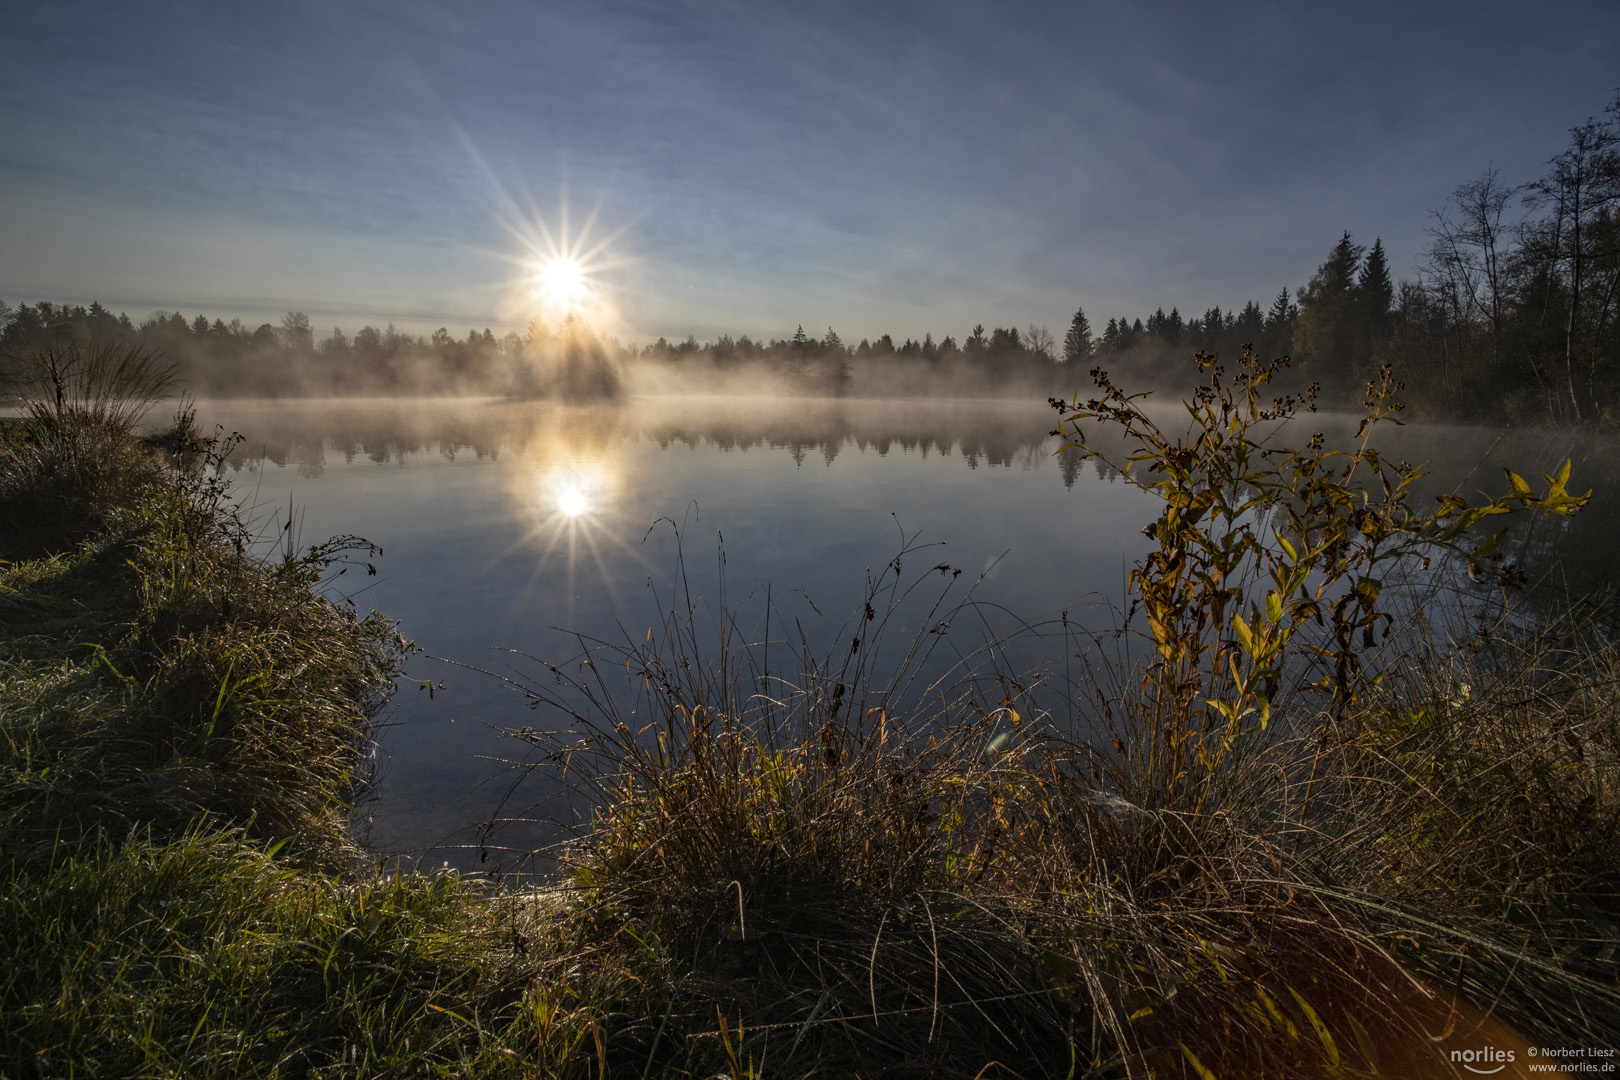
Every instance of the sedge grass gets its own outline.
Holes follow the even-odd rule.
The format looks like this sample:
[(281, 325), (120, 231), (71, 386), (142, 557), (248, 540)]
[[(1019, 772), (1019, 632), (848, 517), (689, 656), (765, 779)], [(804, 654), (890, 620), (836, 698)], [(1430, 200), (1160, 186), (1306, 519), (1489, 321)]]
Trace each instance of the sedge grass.
[[(927, 634), (908, 645), (885, 683), (871, 662), (899, 586), (900, 558), (854, 617), (850, 652), (819, 659), (772, 639), (744, 640), (730, 611), (718, 618), (718, 649), (705, 650), (690, 602), (644, 642), (590, 643), (574, 664), (548, 667), (520, 689), (561, 726), (514, 731), (584, 786), (598, 812), (564, 854), (565, 920), (592, 958), (645, 990), (607, 1044), (659, 1071), (778, 1069), (790, 1075), (1182, 1075), (1214, 1076), (1452, 1075), (1451, 1054), (1479, 1046), (1612, 1045), (1620, 1031), (1614, 952), (1615, 647), (1600, 641), (1577, 655), (1566, 627), (1544, 622), (1516, 648), (1464, 655), (1423, 642), (1409, 655), (1371, 650), (1386, 617), (1369, 585), (1354, 624), (1324, 629), (1339, 649), (1325, 701), (1284, 685), (1285, 663), (1266, 673), (1268, 726), (1231, 728), (1222, 754), (1195, 753), (1211, 741), (1184, 680), (1167, 696), (1155, 661), (1114, 671), (1088, 652), (1089, 684), (1062, 690), (1074, 700), (1097, 690), (1110, 723), (1075, 732), (1042, 723), (1041, 680), (968, 663), (955, 680), (917, 686)], [(1472, 704), (1454, 702), (1459, 666), (1471, 668)], [(1260, 544), (1241, 514), (1227, 524)], [(1224, 621), (1187, 619), (1215, 636)]]

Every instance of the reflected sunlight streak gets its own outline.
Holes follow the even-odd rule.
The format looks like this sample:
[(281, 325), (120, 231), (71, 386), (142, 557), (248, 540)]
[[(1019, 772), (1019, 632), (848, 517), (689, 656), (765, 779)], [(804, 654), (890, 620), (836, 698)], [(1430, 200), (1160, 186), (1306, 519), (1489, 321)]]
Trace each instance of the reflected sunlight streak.
[[(593, 588), (603, 588), (617, 606), (619, 578), (609, 568), (608, 547), (645, 565), (644, 552), (624, 539), (623, 511), (616, 505), (623, 472), (618, 430), (604, 417), (578, 417), (547, 411), (544, 421), (536, 426), (532, 465), (522, 471), (512, 495), (528, 507), (529, 528), (512, 537), (511, 554), (526, 550), (535, 555), (526, 593), (548, 576), (547, 567), (560, 568), (566, 576), (565, 590), (549, 591), (548, 605), (555, 604), (564, 626), (570, 624), (581, 572), (595, 568)], [(567, 419), (585, 420), (576, 424), (567, 423)]]

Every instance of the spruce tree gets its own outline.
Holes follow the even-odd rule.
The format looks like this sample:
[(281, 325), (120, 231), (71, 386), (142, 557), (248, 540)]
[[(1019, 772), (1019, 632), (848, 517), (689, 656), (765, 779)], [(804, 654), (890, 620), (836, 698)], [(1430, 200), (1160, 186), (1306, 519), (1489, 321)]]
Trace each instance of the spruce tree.
[(1064, 340), (1063, 355), (1065, 363), (1078, 363), (1090, 357), (1093, 351), (1092, 333), (1087, 319), (1082, 309), (1077, 309)]
[(1353, 243), (1347, 230), (1308, 284), (1298, 295), (1300, 311), (1293, 341), (1305, 369), (1322, 387), (1325, 398), (1330, 402), (1346, 396), (1354, 383), (1360, 332), (1361, 303), (1357, 280), (1365, 248)]
[(1395, 293), (1381, 239), (1377, 238), (1364, 261), (1356, 285), (1357, 300), (1361, 309), (1361, 330), (1368, 339), (1382, 338), (1387, 334)]
[(1161, 333), (1167, 342), (1172, 345), (1180, 344), (1185, 328), (1185, 324), (1177, 308), (1173, 306), (1170, 315), (1165, 319)]
[(1298, 317), (1298, 311), (1286, 286), (1280, 292), (1265, 315), (1263, 322), (1263, 352), (1272, 358), (1293, 354), (1293, 336)]
[(1280, 291), (1265, 317), (1265, 329), (1269, 332), (1290, 328), (1293, 321), (1297, 314), (1287, 287)]

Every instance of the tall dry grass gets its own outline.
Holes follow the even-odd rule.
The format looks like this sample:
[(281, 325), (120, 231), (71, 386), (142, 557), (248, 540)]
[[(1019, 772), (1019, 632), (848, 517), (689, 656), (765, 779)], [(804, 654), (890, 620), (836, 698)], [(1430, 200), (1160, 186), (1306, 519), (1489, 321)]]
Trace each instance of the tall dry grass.
[(1381, 692), (1319, 727), (1320, 712), (1287, 717), (1205, 808), (1146, 807), (1130, 797), (1130, 769), (1104, 739), (1081, 739), (1045, 720), (1040, 691), (1003, 692), (1013, 681), (958, 671), (895, 711), (801, 656), (796, 677), (765, 677), (756, 650), (737, 648), (709, 666), (660, 642), (595, 650), (572, 672), (559, 667), (526, 687), (538, 712), (567, 720), (567, 727), (515, 729), (554, 768), (586, 785), (598, 811), (562, 856), (562, 883), (535, 934), (552, 944), (534, 962), (553, 1004), (606, 980), (616, 989), (592, 1016), (608, 1069), (656, 1075), (1452, 1076), (1451, 1050), (1517, 1046), (1521, 1072), (1529, 1045), (1605, 1045), (1620, 1037), (1616, 936), (1620, 656), (1547, 625), (1534, 634), (1454, 654), (1408, 652)]
[(136, 424), (171, 387), (175, 369), (150, 350), (106, 342), (90, 344), (53, 344), (16, 358), (14, 378), (24, 401), (24, 421), (0, 449), (0, 485), (5, 486), (6, 520), (0, 524), (0, 544), (11, 554), (37, 555), (86, 538), (106, 523), (111, 513), (160, 477), (161, 470), (130, 436)]

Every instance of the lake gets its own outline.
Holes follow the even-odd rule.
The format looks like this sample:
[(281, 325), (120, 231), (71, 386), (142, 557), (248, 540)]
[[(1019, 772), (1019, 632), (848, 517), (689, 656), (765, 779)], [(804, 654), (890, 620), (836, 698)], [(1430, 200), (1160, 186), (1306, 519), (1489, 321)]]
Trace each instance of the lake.
[[(1036, 402), (689, 397), (629, 400), (617, 406), (579, 407), (491, 399), (203, 401), (198, 423), (244, 434), (232, 461), (234, 491), (269, 552), (289, 532), (302, 547), (343, 532), (361, 535), (385, 549), (330, 580), (333, 596), (388, 615), (418, 647), (378, 730), (378, 777), (363, 810), (366, 843), (378, 854), (474, 869), (482, 864), (477, 824), (494, 816), (515, 817), (486, 848), (524, 850), (557, 837), (555, 825), (584, 813), (534, 778), (507, 763), (526, 749), (500, 730), (543, 723), (498, 675), (530, 678), (579, 653), (582, 641), (638, 642), (689, 589), (702, 634), (726, 608), (761, 641), (767, 591), (775, 618), (771, 640), (805, 640), (819, 656), (844, 647), (844, 621), (862, 605), (866, 580), (893, 562), (903, 543), (930, 545), (908, 555), (901, 577), (919, 588), (886, 634), (892, 644), (937, 631), (947, 660), (1030, 626), (1047, 630), (1010, 642), (995, 658), (1012, 669), (1059, 662), (1075, 632), (1115, 625), (1130, 564), (1148, 548), (1140, 529), (1156, 515), (1156, 502), (1101, 466), (1056, 452), (1053, 410)], [(1585, 490), (1581, 463), (1607, 449), (1558, 434), (1431, 426), (1395, 430), (1383, 443), (1395, 454), (1433, 464), (1432, 488), (1501, 487), (1501, 465), (1550, 470), (1567, 454), (1577, 455), (1576, 489)], [(946, 587), (977, 602), (946, 625), (925, 623), (928, 605)], [(1603, 543), (1611, 522), (1586, 522), (1582, 551)]]

